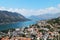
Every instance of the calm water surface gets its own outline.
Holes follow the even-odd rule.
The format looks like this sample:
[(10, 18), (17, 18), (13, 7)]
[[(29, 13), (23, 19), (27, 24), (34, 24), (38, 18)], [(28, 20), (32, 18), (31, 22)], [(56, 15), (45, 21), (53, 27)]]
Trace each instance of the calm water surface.
[(36, 21), (28, 21), (24, 22), (19, 22), (8, 24), (0, 25), (0, 30), (5, 30), (13, 28), (17, 28), (26, 27), (33, 24), (36, 24)]

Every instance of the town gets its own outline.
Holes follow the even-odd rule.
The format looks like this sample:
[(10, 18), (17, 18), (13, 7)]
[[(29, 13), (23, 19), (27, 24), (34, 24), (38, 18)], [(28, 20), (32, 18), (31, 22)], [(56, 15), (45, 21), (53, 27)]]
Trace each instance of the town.
[(60, 35), (59, 31), (60, 29), (58, 29), (52, 26), (51, 24), (47, 23), (48, 22), (44, 20), (42, 21), (37, 22), (37, 24), (30, 25), (29, 27), (26, 27), (14, 29), (7, 31), (6, 35), (2, 35), (2, 40), (5, 38), (7, 39), (5, 40), (9, 39), (10, 40), (59, 40), (60, 39)]

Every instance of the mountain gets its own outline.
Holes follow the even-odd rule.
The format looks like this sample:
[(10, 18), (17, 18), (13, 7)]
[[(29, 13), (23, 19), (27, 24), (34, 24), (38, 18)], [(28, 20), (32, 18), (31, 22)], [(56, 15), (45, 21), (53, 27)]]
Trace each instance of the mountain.
[[(60, 25), (60, 17), (56, 18), (46, 21), (51, 24)], [(60, 26), (59, 25), (59, 27), (60, 27)]]
[(46, 20), (46, 19), (50, 19), (59, 17), (60, 15), (60, 13), (52, 14), (46, 13), (48, 14), (38, 15), (38, 17), (43, 18)]
[(46, 20), (56, 18), (60, 16), (60, 13), (52, 14), (46, 13), (48, 14), (44, 14), (35, 16), (28, 17), (32, 20), (38, 21), (41, 20)]
[(44, 20), (43, 18), (39, 18), (39, 17), (32, 15), (34, 16), (30, 16), (29, 19), (31, 19), (33, 21)]
[(60, 34), (60, 17), (56, 18), (48, 20), (47, 19), (47, 23), (51, 24), (54, 28), (54, 30), (59, 32)]
[(24, 21), (25, 21), (29, 20), (22, 15), (18, 13), (14, 12), (2, 11), (0, 9), (0, 24), (10, 23), (14, 22), (18, 22), (21, 21), (19, 22)]

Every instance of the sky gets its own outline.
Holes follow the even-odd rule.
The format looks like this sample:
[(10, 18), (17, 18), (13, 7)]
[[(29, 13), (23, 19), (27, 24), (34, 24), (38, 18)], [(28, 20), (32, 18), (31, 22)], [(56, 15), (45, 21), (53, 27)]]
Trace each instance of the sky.
[(60, 0), (0, 0), (0, 10), (5, 10), (13, 12), (17, 12), (27, 17), (33, 15), (39, 15), (49, 13), (54, 14), (55, 13), (59, 13), (60, 11)]

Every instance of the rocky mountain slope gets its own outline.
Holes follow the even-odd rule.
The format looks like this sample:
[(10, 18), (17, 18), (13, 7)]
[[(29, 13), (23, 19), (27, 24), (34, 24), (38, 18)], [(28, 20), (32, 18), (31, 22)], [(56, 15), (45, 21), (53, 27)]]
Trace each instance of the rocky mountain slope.
[(18, 13), (14, 12), (2, 11), (0, 9), (0, 23), (2, 24), (7, 23), (16, 22), (21, 21), (19, 22), (24, 21), (25, 21), (29, 20), (22, 15)]

